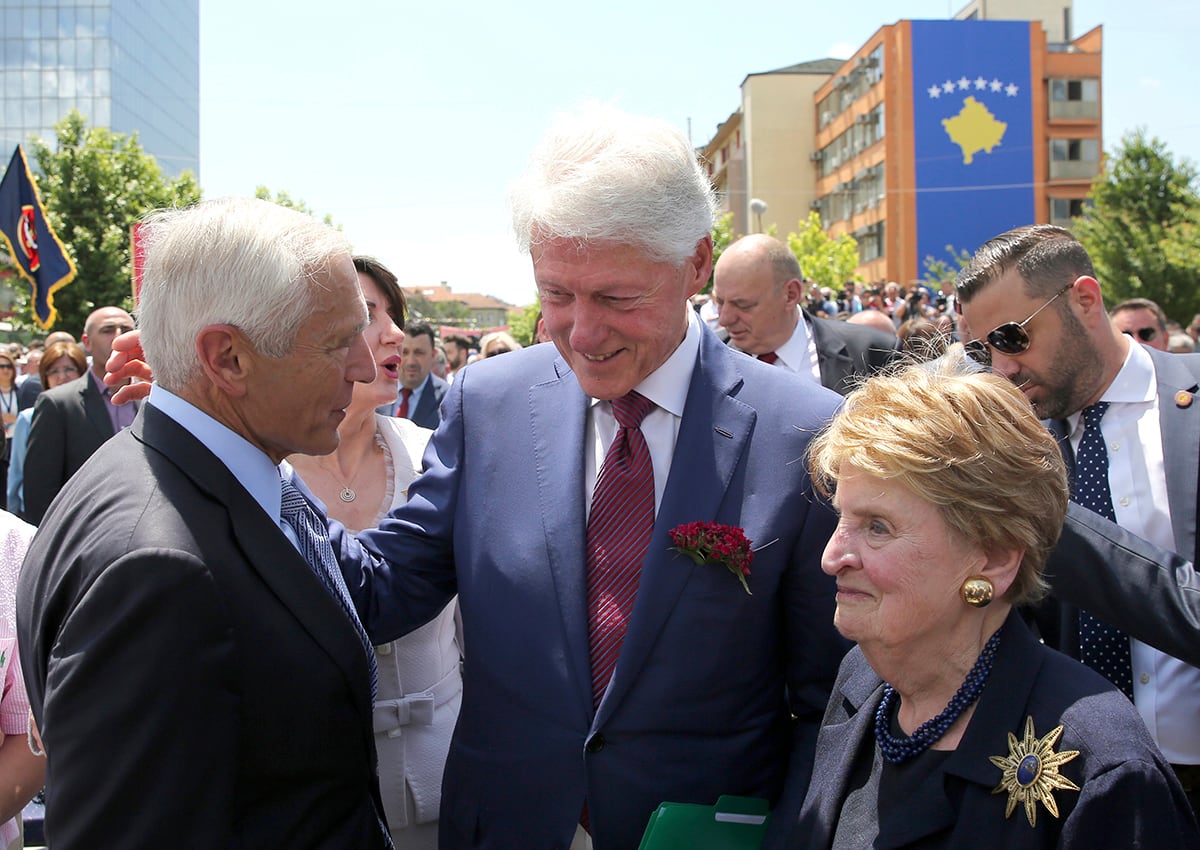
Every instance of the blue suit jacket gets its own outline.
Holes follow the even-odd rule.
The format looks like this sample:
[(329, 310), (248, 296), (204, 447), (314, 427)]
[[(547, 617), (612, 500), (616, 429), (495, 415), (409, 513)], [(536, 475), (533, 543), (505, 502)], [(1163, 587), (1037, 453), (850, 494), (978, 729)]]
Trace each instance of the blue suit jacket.
[[(459, 372), (444, 402), (444, 417), (425, 454), (425, 473), (410, 489), (410, 501), (360, 540), (385, 563), (365, 558), (353, 538), (334, 531), (351, 591), (375, 643), (391, 639), (435, 613), (456, 590), (461, 604), (466, 652), (463, 704), (446, 767), (440, 830), (442, 848), (568, 847), (586, 798), (596, 850), (636, 848), (651, 812), (663, 801), (712, 803), (723, 793), (778, 798), (787, 768), (807, 777), (819, 721), (845, 644), (832, 628), (833, 584), (818, 564), (835, 519), (813, 496), (804, 463), (806, 444), (837, 408), (835, 394), (728, 349), (705, 328), (672, 463), (644, 566), (631, 624), (606, 697), (593, 710), (586, 611), (584, 451), (588, 400), (564, 360), (547, 344), (487, 360)], [(683, 523), (710, 520), (742, 527), (757, 549), (748, 595), (722, 565), (697, 565), (672, 551), (667, 531)]]
[(416, 424), (422, 427), (430, 429), (436, 429), (440, 420), (440, 405), (449, 387), (449, 383), (430, 372), (419, 399), (418, 405), (409, 418)]
[[(870, 845), (878, 850), (956, 848), (1015, 850), (1026, 848), (1095, 847), (1200, 848), (1200, 835), (1185, 795), (1130, 702), (1099, 675), (1039, 643), (1015, 614), (1009, 616), (989, 679), (959, 745), (945, 763), (945, 784), (922, 787), (905, 802), (903, 820), (890, 825), (888, 840), (877, 839)], [(821, 730), (812, 781), (791, 847), (830, 848), (856, 763), (866, 747), (874, 750), (874, 715), (882, 695), (882, 682), (857, 647), (845, 659)], [(1040, 739), (1061, 723), (1065, 728), (1053, 751), (1078, 750), (1081, 754), (1061, 767), (1061, 773), (1080, 787), (1080, 791), (1053, 790), (1060, 817), (1052, 817), (1039, 802), (1035, 828), (1030, 826), (1021, 805), (1006, 818), (1007, 793), (993, 794), (1003, 775), (988, 756), (1009, 756), (1008, 734), (1022, 740), (1026, 717), (1033, 717), (1035, 733)]]

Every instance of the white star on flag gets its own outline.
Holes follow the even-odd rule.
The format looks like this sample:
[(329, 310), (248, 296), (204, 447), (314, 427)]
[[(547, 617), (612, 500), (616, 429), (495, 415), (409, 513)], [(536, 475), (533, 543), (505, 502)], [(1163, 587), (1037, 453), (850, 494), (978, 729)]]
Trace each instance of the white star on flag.
[(1019, 89), (1015, 84), (1010, 83), (1005, 89), (1006, 95), (1010, 97), (1014, 97), (1018, 95)]
[(970, 81), (964, 76), (958, 80), (958, 88), (961, 90), (967, 90), (970, 86)]
[(1000, 92), (1003, 86), (999, 80), (994, 78), (990, 83), (990, 88), (992, 92)]
[(981, 77), (977, 77), (974, 82), (974, 86), (976, 90), (982, 90), (987, 87), (988, 83), (985, 79)]
[(930, 97), (933, 98), (939, 98), (942, 91), (940, 85), (933, 85), (927, 90)]
[(941, 85), (945, 93), (949, 94), (955, 92), (955, 84), (948, 80)]

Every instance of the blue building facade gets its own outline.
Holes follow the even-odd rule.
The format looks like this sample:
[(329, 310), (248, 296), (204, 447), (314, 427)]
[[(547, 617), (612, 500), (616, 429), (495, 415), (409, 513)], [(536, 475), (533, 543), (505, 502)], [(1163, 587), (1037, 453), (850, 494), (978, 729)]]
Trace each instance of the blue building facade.
[(199, 0), (0, 0), (0, 147), (6, 152), (36, 136), (53, 142), (55, 124), (73, 108), (80, 110), (90, 124), (138, 136), (143, 149), (155, 157), (165, 173), (176, 176), (188, 169), (199, 176)]

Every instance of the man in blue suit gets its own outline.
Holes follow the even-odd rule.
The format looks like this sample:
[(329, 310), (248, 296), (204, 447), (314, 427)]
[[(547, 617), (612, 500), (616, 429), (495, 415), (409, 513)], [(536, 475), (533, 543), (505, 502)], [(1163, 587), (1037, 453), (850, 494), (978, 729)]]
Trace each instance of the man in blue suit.
[(450, 384), (432, 372), (435, 354), (435, 335), (432, 326), (425, 322), (416, 321), (407, 323), (405, 330), (405, 338), (401, 346), (398, 365), (400, 388), (400, 394), (396, 402), (386, 410), (380, 408), (380, 412), (409, 419), (421, 427), (436, 429), (440, 420), (440, 404)]
[[(553, 128), (512, 193), (518, 241), (530, 251), (545, 321), (555, 343), (480, 362), (457, 374), (408, 503), (358, 540), (334, 531), (351, 593), (376, 643), (410, 629), (459, 593), (467, 647), (462, 710), (445, 770), (440, 839), (442, 848), (634, 848), (653, 810), (663, 801), (713, 804), (722, 793), (778, 799), (786, 773), (810, 772), (815, 736), (845, 644), (832, 628), (834, 588), (818, 563), (835, 518), (814, 495), (802, 461), (809, 439), (832, 415), (839, 397), (809, 381), (743, 356), (722, 345), (687, 306), (712, 271), (713, 193), (684, 136), (667, 124), (596, 109)], [(669, 531), (697, 521), (741, 528), (755, 550), (746, 588), (722, 562), (698, 563), (674, 550)], [(595, 519), (611, 509), (600, 495), (625, 443), (651, 510), (644, 525), (606, 543)], [(633, 571), (619, 591), (600, 575), (618, 550), (635, 549)], [(629, 399), (649, 400), (640, 427), (622, 419)], [(600, 646), (615, 646), (615, 668)], [(623, 506), (618, 523), (635, 513)]]

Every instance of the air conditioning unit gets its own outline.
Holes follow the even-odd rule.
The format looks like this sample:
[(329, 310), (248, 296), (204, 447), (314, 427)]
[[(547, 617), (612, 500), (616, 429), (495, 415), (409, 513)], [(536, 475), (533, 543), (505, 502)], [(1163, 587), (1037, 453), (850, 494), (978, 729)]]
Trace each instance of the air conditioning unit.
[(869, 124), (871, 121), (871, 117), (869, 113), (864, 113), (866, 114), (861, 114), (856, 117), (855, 122), (861, 125)]
[(810, 210), (820, 210), (822, 203), (820, 199), (815, 199), (810, 201), (809, 206)]
[(833, 113), (830, 111), (823, 111), (821, 114), (821, 122), (822, 126), (826, 125), (831, 121), (833, 117)]
[(809, 158), (810, 162), (820, 162), (824, 156), (823, 151), (818, 150), (810, 153)]

